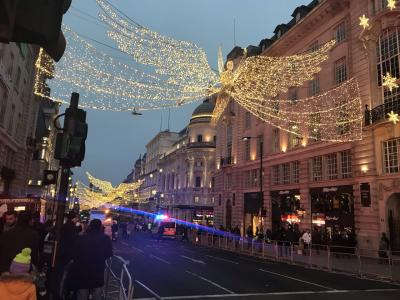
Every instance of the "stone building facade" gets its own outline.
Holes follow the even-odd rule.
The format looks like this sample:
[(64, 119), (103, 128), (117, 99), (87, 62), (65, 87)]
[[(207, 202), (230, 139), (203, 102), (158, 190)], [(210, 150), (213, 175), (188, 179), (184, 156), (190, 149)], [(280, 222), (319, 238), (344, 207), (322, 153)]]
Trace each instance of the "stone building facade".
[(158, 186), (160, 201), (160, 209), (175, 218), (204, 225), (213, 225), (213, 204), (214, 200), (212, 190), (212, 174), (215, 164), (215, 128), (211, 121), (212, 113), (214, 108), (214, 104), (209, 98), (196, 108), (191, 117), (189, 125), (179, 133), (179, 138), (165, 154), (160, 159), (159, 164), (159, 175)]
[(35, 78), (35, 61), (39, 50), (37, 46), (22, 43), (16, 44), (17, 43), (6, 44), (0, 43), (0, 166), (1, 170), (0, 179), (0, 194), (7, 197), (11, 196), (15, 197), (26, 196), (29, 177), (32, 160), (36, 144), (35, 135), (37, 114), (39, 106), (40, 99), (33, 94), (33, 89)]
[[(382, 85), (382, 76), (388, 72), (400, 79), (400, 40), (399, 8), (389, 11), (384, 0), (315, 0), (309, 4), (295, 8), (290, 23), (278, 25), (272, 38), (262, 40), (258, 46), (251, 49), (254, 54), (277, 56), (303, 53), (335, 38), (337, 43), (330, 53), (329, 59), (323, 63), (321, 72), (311, 81), (298, 88), (290, 88), (288, 92), (279, 96), (286, 99), (304, 98), (328, 91), (348, 79), (357, 78), (365, 115), (363, 127), (363, 140), (354, 142), (331, 143), (299, 138), (260, 121), (232, 101), (217, 126), (217, 139), (215, 181), (216, 187), (214, 212), (216, 225), (231, 227), (238, 225), (243, 229), (250, 225), (274, 230), (288, 223), (297, 224), (301, 230), (310, 229), (323, 236), (323, 242), (331, 242), (337, 236), (347, 237), (356, 235), (360, 248), (377, 249), (381, 232), (386, 232), (390, 237), (393, 250), (400, 248), (400, 124), (388, 121), (388, 112), (400, 113), (400, 89), (396, 88), (391, 92)], [(263, 192), (261, 198), (259, 185), (260, 151), (263, 153)], [(235, 62), (239, 60), (244, 50), (235, 48), (227, 57)], [(359, 25), (362, 14), (368, 17), (370, 26), (365, 30)], [(242, 137), (252, 137), (244, 141)]]

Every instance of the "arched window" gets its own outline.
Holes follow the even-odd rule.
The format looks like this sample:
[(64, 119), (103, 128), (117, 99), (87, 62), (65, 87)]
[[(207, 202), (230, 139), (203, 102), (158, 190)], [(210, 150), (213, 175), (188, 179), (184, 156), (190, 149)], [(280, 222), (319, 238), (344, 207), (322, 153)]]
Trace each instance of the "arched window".
[(197, 135), (197, 142), (202, 142), (203, 140), (203, 136), (201, 135)]
[(392, 76), (398, 78), (400, 77), (399, 59), (400, 51), (400, 35), (399, 28), (394, 28), (386, 29), (381, 35), (377, 44), (377, 79), (378, 85), (381, 89), (382, 96), (385, 106), (385, 113), (392, 111), (390, 110), (398, 111), (399, 107), (400, 93), (400, 89), (396, 88), (391, 91), (388, 89), (382, 86), (383, 81), (383, 77), (388, 73)]

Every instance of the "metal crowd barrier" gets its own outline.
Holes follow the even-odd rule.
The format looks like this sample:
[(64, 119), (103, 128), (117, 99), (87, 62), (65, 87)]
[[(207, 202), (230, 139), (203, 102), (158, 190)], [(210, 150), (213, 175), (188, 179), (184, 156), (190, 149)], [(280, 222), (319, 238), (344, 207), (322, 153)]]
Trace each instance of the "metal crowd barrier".
[(105, 300), (129, 300), (133, 299), (133, 294), (134, 288), (132, 283), (132, 279), (127, 267), (127, 266), (130, 263), (119, 256), (114, 256), (109, 259), (106, 262), (105, 278), (104, 297)]
[(302, 245), (287, 241), (269, 241), (253, 239), (242, 237), (228, 233), (223, 236), (215, 234), (204, 232), (200, 234), (194, 232), (189, 235), (189, 240), (193, 243), (202, 246), (211, 247), (258, 257), (271, 259), (292, 264), (302, 265), (307, 267), (324, 269), (330, 271), (336, 271), (349, 273), (357, 275), (361, 277), (365, 276), (388, 280), (400, 281), (400, 252), (395, 252), (387, 251), (387, 257), (378, 257), (379, 250), (365, 249), (350, 247), (312, 244), (310, 245)]

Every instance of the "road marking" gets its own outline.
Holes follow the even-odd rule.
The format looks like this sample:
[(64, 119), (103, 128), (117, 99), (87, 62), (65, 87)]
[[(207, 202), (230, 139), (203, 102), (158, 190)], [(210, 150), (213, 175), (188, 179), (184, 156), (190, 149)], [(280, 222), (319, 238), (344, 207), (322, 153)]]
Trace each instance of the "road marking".
[(140, 249), (133, 246), (132, 245), (132, 249), (133, 249), (141, 253), (144, 253), (144, 251)]
[(197, 274), (193, 273), (189, 271), (185, 271), (189, 274), (198, 278), (202, 279), (202, 280), (207, 282), (213, 285), (214, 286), (219, 288), (225, 291), (230, 294), (235, 294), (234, 292), (208, 279)]
[(289, 276), (278, 273), (273, 272), (262, 269), (258, 269), (259, 271), (271, 274), (282, 277), (296, 281), (304, 283), (315, 286), (320, 287), (326, 289), (335, 291), (335, 289), (322, 285), (315, 283), (303, 280)]
[(190, 253), (196, 253), (196, 251), (190, 250), (183, 247), (181, 247), (182, 250)]
[(189, 260), (193, 262), (201, 264), (206, 265), (206, 263), (204, 261), (195, 259), (182, 255), (181, 256), (181, 257)]
[(167, 264), (171, 264), (171, 262), (164, 260), (164, 259), (157, 256), (151, 254), (150, 257), (160, 261)]
[(151, 294), (158, 300), (162, 300), (162, 298), (155, 292), (148, 287), (138, 280), (135, 280), (136, 284), (137, 283), (141, 286)]
[(162, 300), (195, 299), (218, 298), (244, 297), (270, 296), (280, 296), (297, 295), (320, 294), (343, 294), (347, 293), (370, 292), (388, 292), (399, 291), (399, 289), (377, 289), (375, 290), (340, 290), (318, 291), (307, 291), (285, 292), (281, 292), (261, 293), (233, 294), (225, 294), (203, 295), (179, 296), (175, 296), (163, 297)]
[(225, 262), (226, 262), (238, 265), (239, 263), (237, 262), (222, 258), (210, 255), (206, 255), (206, 257), (212, 258), (218, 260)]

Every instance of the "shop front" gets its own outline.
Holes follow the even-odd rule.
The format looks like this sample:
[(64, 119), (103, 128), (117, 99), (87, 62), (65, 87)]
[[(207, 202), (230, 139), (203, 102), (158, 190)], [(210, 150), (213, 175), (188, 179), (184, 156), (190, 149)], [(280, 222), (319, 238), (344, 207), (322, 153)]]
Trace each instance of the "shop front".
[(207, 226), (213, 226), (214, 214), (213, 207), (211, 206), (205, 206), (185, 205), (177, 205), (173, 207), (174, 214), (177, 216), (185, 216), (186, 221), (188, 221), (197, 224)]
[(343, 186), (319, 188), (314, 188), (310, 189), (311, 203), (312, 212), (313, 238), (316, 241), (326, 244), (331, 244), (347, 246), (351, 246), (355, 243), (354, 220), (354, 205), (353, 186)]
[(300, 189), (295, 189), (291, 190), (271, 191), (272, 211), (272, 231), (275, 232), (283, 226), (290, 225), (294, 225), (299, 223), (302, 221), (305, 211), (301, 206), (300, 201)]
[(244, 193), (244, 231), (245, 233), (249, 225), (252, 229), (254, 234), (256, 233), (256, 229), (259, 228), (259, 229), (264, 228), (265, 217), (266, 213), (263, 207), (263, 198), (261, 192), (253, 192), (251, 193)]
[(25, 197), (23, 198), (0, 198), (0, 216), (6, 211), (11, 211), (11, 210), (19, 212), (22, 211), (26, 211), (32, 213), (39, 213), (42, 221), (46, 218), (46, 200), (38, 197)]

